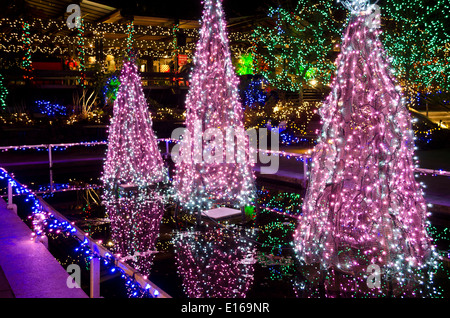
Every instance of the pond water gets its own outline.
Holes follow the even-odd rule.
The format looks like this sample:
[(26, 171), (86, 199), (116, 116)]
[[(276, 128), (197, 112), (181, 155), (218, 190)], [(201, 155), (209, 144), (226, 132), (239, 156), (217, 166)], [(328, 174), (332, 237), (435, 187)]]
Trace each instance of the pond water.
[[(174, 203), (153, 200), (154, 195), (150, 193), (140, 195), (125, 193), (106, 201), (102, 199), (99, 179), (102, 167), (100, 162), (86, 165), (59, 166), (54, 168), (51, 177), (47, 167), (12, 167), (8, 172), (13, 172), (16, 179), (35, 191), (46, 191), (50, 189), (63, 190), (75, 187), (90, 189), (65, 191), (41, 194), (47, 202), (95, 239), (102, 241), (105, 247), (122, 256), (131, 265), (148, 275), (149, 279), (173, 297), (178, 298), (218, 297), (223, 298), (247, 297), (252, 298), (359, 297), (448, 297), (450, 286), (449, 262), (439, 261), (439, 267), (431, 272), (411, 273), (401, 277), (385, 272), (380, 275), (380, 286), (373, 287), (365, 270), (358, 272), (342, 271), (336, 268), (325, 270), (320, 268), (320, 264), (304, 265), (297, 260), (292, 244), (293, 233), (301, 216), (302, 190), (296, 187), (258, 182), (259, 207), (269, 207), (271, 211), (261, 208), (258, 212), (249, 206), (245, 211), (245, 217), (239, 216), (225, 221), (203, 218), (200, 227), (196, 223), (196, 216), (176, 210)], [(66, 236), (49, 233), (49, 249), (64, 267), (76, 262), (83, 270), (82, 287), (89, 292), (89, 260), (79, 242)], [(138, 291), (134, 283), (105, 263), (102, 267), (101, 296), (109, 298), (120, 297), (147, 296)], [(432, 223), (433, 233), (439, 250), (448, 253), (450, 246), (448, 223)], [(30, 211), (29, 204), (16, 197), (20, 215), (26, 222)], [(138, 221), (139, 225), (132, 224), (127, 216), (132, 214), (135, 221), (138, 216), (147, 215)], [(118, 221), (114, 224), (110, 220), (111, 214)], [(1, 184), (4, 193), (5, 185)]]

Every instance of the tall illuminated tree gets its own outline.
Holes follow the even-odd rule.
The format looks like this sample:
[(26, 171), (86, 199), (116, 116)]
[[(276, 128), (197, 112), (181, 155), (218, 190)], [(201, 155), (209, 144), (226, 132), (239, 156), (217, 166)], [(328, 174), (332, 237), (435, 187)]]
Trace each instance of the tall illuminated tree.
[(243, 117), (243, 108), (241, 104), (238, 89), (238, 80), (232, 64), (226, 28), (226, 23), (221, 0), (205, 0), (200, 34), (194, 58), (194, 68), (191, 75), (190, 86), (186, 101), (186, 128), (179, 150), (179, 159), (176, 163), (176, 174), (174, 178), (174, 185), (179, 202), (187, 210), (199, 210), (210, 207), (214, 204), (227, 204), (232, 206), (241, 207), (249, 203), (254, 194), (254, 178), (250, 159), (249, 140), (244, 130)]
[(414, 136), (411, 126), (410, 115), (405, 105), (402, 89), (396, 81), (379, 37), (381, 32), (367, 0), (343, 1), (351, 11), (351, 16), (344, 32), (341, 51), (336, 63), (338, 68), (332, 83), (332, 90), (320, 111), (323, 123), (322, 133), (313, 155), (311, 174), (299, 226), (295, 234), (295, 243), (300, 259), (307, 263), (320, 263), (326, 267), (333, 266), (346, 270), (367, 268), (368, 263), (392, 269), (404, 269), (409, 266), (418, 268), (428, 263), (434, 250), (427, 232), (427, 208), (420, 185), (414, 179)]
[(102, 179), (107, 189), (114, 189), (117, 185), (130, 184), (140, 188), (144, 188), (164, 180), (166, 174), (162, 157), (159, 151), (156, 137), (152, 128), (152, 121), (143, 91), (141, 82), (135, 62), (131, 60), (126, 60), (123, 66), (120, 77), (120, 85), (114, 105), (113, 116), (109, 129), (108, 146)]

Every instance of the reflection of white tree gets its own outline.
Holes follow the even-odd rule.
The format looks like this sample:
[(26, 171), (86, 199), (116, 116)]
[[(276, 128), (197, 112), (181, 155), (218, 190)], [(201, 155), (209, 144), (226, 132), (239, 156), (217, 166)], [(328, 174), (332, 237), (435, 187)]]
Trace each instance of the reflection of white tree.
[(183, 232), (176, 235), (174, 241), (178, 271), (182, 279), (185, 293), (189, 298), (241, 298), (245, 297), (253, 282), (253, 274), (254, 270), (253, 265), (256, 261), (254, 257), (254, 249), (251, 243), (240, 237), (229, 234), (227, 230), (216, 229), (201, 234), (197, 232)]

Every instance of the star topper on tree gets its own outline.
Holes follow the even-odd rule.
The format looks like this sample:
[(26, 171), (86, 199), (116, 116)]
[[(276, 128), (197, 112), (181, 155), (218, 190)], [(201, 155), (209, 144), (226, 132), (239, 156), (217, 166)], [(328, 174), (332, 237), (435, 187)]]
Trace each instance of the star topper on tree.
[(370, 0), (337, 0), (337, 3), (342, 3), (343, 6), (350, 11), (353, 15), (368, 11), (373, 9), (372, 8), (378, 3), (378, 0), (373, 4), (370, 3)]

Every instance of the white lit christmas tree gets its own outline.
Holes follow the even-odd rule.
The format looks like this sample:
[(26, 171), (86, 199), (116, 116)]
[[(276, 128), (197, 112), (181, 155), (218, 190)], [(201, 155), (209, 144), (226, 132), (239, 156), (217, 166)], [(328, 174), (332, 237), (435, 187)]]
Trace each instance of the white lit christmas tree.
[(249, 141), (244, 130), (243, 119), (243, 111), (238, 92), (238, 80), (232, 64), (226, 29), (226, 25), (221, 0), (205, 0), (200, 35), (194, 59), (195, 66), (190, 79), (190, 86), (186, 102), (186, 128), (179, 151), (180, 158), (176, 165), (176, 174), (174, 178), (174, 185), (178, 200), (183, 207), (188, 210), (198, 210), (210, 208), (213, 204), (225, 204), (236, 207), (242, 207), (249, 203), (254, 195), (254, 177), (250, 160), (250, 152)]
[(344, 32), (340, 55), (337, 60), (337, 71), (333, 80), (331, 92), (320, 111), (323, 123), (322, 133), (313, 155), (311, 174), (299, 226), (296, 231), (294, 241), (300, 260), (308, 264), (317, 263), (327, 268), (331, 266), (350, 271), (363, 270), (370, 264), (376, 264), (385, 269), (404, 270), (408, 268), (420, 268), (430, 262), (435, 251), (427, 232), (427, 206), (420, 186), (414, 178), (414, 135), (411, 125), (411, 119), (402, 94), (402, 89), (396, 81), (379, 37), (380, 33), (378, 19), (368, 1), (344, 1), (344, 5), (351, 11), (351, 16)]

